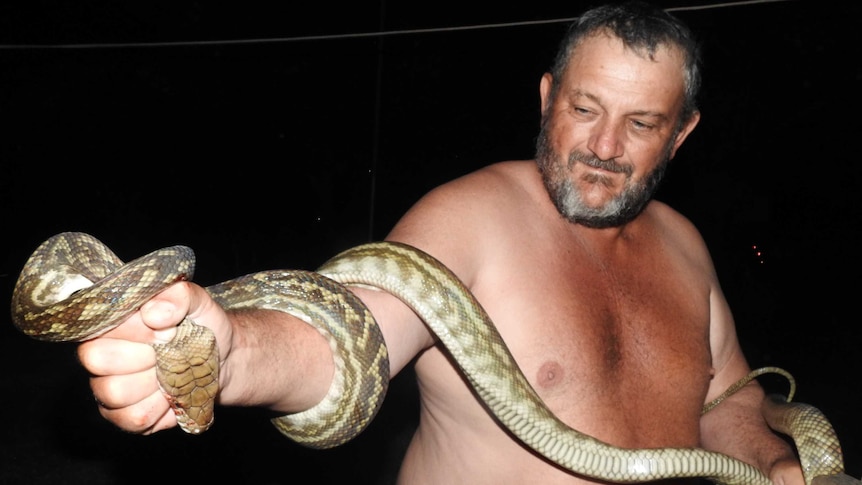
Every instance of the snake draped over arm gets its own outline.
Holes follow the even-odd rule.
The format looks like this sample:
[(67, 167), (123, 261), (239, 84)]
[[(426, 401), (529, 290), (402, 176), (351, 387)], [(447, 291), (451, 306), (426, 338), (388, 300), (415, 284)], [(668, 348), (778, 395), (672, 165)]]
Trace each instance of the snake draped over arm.
[[(332, 258), (315, 271), (277, 270), (254, 273), (208, 287), (207, 291), (226, 309), (252, 307), (285, 311), (311, 324), (329, 340), (336, 366), (336, 375), (327, 396), (318, 405), (306, 411), (272, 419), (276, 427), (288, 437), (311, 448), (330, 448), (345, 443), (362, 432), (375, 416), (388, 389), (388, 352), (372, 315), (344, 285), (366, 285), (392, 293), (413, 309), (442, 343), (490, 413), (517, 438), (550, 461), (574, 473), (610, 482), (632, 483), (679, 477), (701, 477), (725, 485), (771, 485), (771, 481), (753, 466), (726, 455), (697, 448), (628, 449), (615, 447), (568, 427), (547, 408), (522, 373), (488, 315), (461, 281), (437, 259), (409, 245), (391, 242), (374, 242), (353, 247)], [(40, 245), (23, 267), (12, 297), (12, 320), (25, 335), (46, 341), (80, 341), (96, 337), (118, 325), (141, 304), (172, 283), (193, 277), (194, 255), (190, 248), (177, 246), (161, 249), (125, 264), (99, 240), (84, 233), (68, 232), (55, 235)], [(218, 384), (218, 352), (210, 331), (187, 320), (180, 325), (177, 337), (169, 344), (155, 345), (160, 386), (170, 401), (182, 430), (197, 434), (211, 427)], [(840, 445), (831, 424), (816, 407), (771, 394), (764, 402), (763, 413), (770, 427), (794, 440), (808, 485), (862, 485), (861, 481), (845, 474)], [(756, 370), (722, 396), (757, 376)]]

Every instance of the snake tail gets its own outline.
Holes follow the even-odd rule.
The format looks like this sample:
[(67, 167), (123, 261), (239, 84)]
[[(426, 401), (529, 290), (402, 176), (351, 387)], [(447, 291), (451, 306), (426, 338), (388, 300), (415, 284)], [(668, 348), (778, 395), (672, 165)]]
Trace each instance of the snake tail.
[[(796, 446), (806, 483), (811, 483), (817, 477), (839, 477), (844, 474), (844, 462), (842, 450), (836, 433), (830, 422), (819, 409), (806, 403), (792, 402), (777, 394), (769, 394), (762, 404), (762, 414), (771, 428), (792, 438)], [(856, 484), (862, 483), (857, 479)]]

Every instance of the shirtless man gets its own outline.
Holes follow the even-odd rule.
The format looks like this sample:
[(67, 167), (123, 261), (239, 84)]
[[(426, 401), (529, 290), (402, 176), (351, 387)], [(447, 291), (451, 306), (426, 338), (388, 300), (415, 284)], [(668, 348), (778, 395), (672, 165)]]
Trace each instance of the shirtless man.
[[(702, 417), (701, 407), (750, 371), (736, 337), (733, 320), (703, 239), (687, 218), (651, 197), (665, 167), (701, 118), (694, 101), (699, 87), (696, 46), (687, 29), (661, 10), (636, 6), (600, 8), (585, 13), (571, 31), (553, 67), (540, 81), (542, 120), (535, 161), (510, 161), (492, 165), (430, 191), (398, 223), (386, 238), (419, 247), (446, 263), (468, 286), (489, 313), (530, 381), (553, 412), (572, 427), (620, 447), (702, 447), (731, 455), (755, 465), (779, 485), (802, 485), (802, 473), (790, 447), (767, 428), (758, 411), (764, 391), (754, 382)], [(186, 315), (216, 331), (221, 355), (221, 405), (265, 407), (284, 414), (309, 409), (327, 393), (334, 370), (329, 348), (319, 333), (301, 321), (276, 311), (225, 312), (197, 285), (183, 281), (154, 298), (120, 328), (78, 347), (82, 364), (93, 374), (91, 385), (104, 417), (123, 429), (147, 435), (176, 425), (175, 417), (156, 385), (153, 350), (144, 342), (171, 338), (174, 326)], [(587, 481), (539, 458), (505, 432), (480, 405), (425, 325), (396, 298), (383, 292), (352, 287), (378, 320), (389, 349), (392, 376), (413, 360), (420, 390), (421, 417), (399, 473), (400, 484), (579, 484)]]

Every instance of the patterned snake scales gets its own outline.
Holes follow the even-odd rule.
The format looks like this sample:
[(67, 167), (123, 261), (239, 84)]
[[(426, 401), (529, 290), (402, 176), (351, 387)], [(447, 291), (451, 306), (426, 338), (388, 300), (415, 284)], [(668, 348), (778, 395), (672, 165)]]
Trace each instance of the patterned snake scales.
[[(378, 327), (364, 305), (342, 286), (348, 284), (371, 286), (390, 292), (408, 304), (442, 342), (489, 411), (523, 443), (555, 463), (575, 473), (611, 482), (630, 483), (677, 477), (702, 477), (721, 484), (772, 484), (758, 469), (731, 457), (697, 448), (625, 449), (614, 447), (566, 426), (547, 409), (520, 370), (487, 314), (460, 281), (443, 265), (425, 253), (403, 244), (383, 242), (360, 245), (341, 253), (315, 271), (267, 271), (239, 277), (207, 288), (214, 299), (226, 308), (270, 308), (290, 313), (315, 326), (329, 340), (338, 371), (326, 398), (313, 409), (271, 420), (284, 435), (311, 448), (328, 448), (344, 443), (362, 432), (377, 413), (388, 386), (388, 354)], [(165, 248), (126, 264), (98, 240), (84, 233), (61, 233), (42, 243), (25, 264), (12, 295), (13, 322), (28, 336), (46, 341), (79, 341), (95, 337), (115, 327), (149, 298), (174, 282), (193, 278), (194, 253), (184, 245)], [(152, 344), (157, 354), (159, 384), (173, 407), (181, 429), (198, 434), (211, 426), (218, 383), (218, 351), (210, 331), (187, 320), (178, 327), (177, 337), (169, 344)], [(840, 446), (830, 423), (816, 408), (774, 395), (767, 398), (762, 409), (770, 427), (794, 439), (808, 485), (836, 484), (858, 485), (862, 482), (845, 474)], [(755, 371), (711, 404), (704, 411), (758, 375)]]

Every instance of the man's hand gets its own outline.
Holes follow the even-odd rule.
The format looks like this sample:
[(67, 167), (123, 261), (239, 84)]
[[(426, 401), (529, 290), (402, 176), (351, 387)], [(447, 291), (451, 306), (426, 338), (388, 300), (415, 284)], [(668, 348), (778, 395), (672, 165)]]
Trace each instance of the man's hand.
[(176, 333), (176, 326), (187, 316), (197, 323), (208, 326), (215, 332), (219, 348), (220, 362), (224, 361), (230, 350), (232, 331), (227, 315), (209, 296), (203, 288), (191, 282), (181, 282), (170, 287), (147, 302), (124, 323), (101, 337), (82, 343), (78, 349), (78, 356), (83, 366), (92, 374), (90, 385), (102, 415), (120, 428), (134, 433), (149, 434), (176, 426), (176, 418), (156, 379), (156, 358), (151, 343), (171, 341)]

